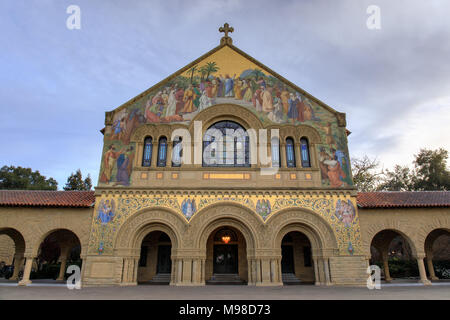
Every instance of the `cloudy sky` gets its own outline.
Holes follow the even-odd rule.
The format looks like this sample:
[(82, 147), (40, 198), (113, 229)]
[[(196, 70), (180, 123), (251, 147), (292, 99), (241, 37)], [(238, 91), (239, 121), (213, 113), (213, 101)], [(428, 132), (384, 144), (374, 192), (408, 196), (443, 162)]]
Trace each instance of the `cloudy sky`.
[[(104, 112), (111, 110), (132, 98), (219, 44), (218, 27), (227, 22), (236, 29), (232, 36), (236, 46), (337, 110), (347, 113), (348, 130), (352, 131), (349, 141), (350, 156), (375, 155), (388, 169), (395, 164), (409, 164), (420, 148), (450, 148), (450, 1), (446, 0), (285, 0), (281, 1), (195, 0), (184, 1), (160, 0), (1, 0), (0, 5), (0, 164), (30, 167), (56, 179), (62, 189), (69, 174), (79, 168), (97, 181), (101, 158), (102, 136), (99, 131), (104, 125)], [(67, 7), (73, 4), (81, 7), (81, 30), (70, 30), (66, 28)], [(369, 30), (366, 24), (369, 15), (366, 11), (369, 5), (377, 5), (381, 10), (381, 30)]]

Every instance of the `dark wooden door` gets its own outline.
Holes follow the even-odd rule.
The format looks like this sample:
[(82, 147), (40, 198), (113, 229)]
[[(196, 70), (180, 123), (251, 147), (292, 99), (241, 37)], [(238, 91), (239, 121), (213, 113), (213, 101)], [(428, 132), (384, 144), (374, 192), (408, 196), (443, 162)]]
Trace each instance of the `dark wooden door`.
[(157, 272), (158, 273), (171, 273), (171, 245), (159, 245), (158, 248)]
[(294, 273), (294, 261), (293, 246), (291, 245), (283, 245), (281, 246), (282, 252), (282, 258), (281, 263), (282, 273)]
[(213, 272), (219, 274), (233, 274), (238, 273), (238, 245), (214, 245), (214, 259), (213, 264), (214, 262)]

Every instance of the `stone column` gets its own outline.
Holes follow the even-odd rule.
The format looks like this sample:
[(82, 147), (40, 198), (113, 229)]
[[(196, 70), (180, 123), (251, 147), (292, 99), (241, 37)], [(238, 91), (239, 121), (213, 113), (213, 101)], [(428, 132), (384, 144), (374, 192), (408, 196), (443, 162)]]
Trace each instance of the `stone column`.
[(61, 258), (61, 263), (60, 267), (59, 274), (58, 278), (55, 280), (61, 281), (59, 280), (64, 280), (65, 273), (67, 260), (68, 255), (69, 251), (69, 248), (62, 248), (61, 251), (60, 260)]
[(282, 281), (280, 280), (281, 276), (281, 269), (279, 269), (279, 259), (275, 258), (271, 259), (271, 279), (272, 285), (282, 285)]
[(301, 157), (300, 150), (300, 146), (298, 142), (296, 141), (294, 141), (294, 145), (295, 155), (296, 159), (295, 160), (297, 169), (298, 168), (302, 168)]
[(331, 280), (329, 267), (328, 258), (323, 258), (324, 271), (325, 275), (325, 284), (326, 286), (330, 286), (331, 284)]
[(430, 280), (435, 281), (440, 279), (435, 275), (435, 273), (434, 268), (432, 260), (432, 256), (431, 255), (427, 255), (426, 260), (427, 260), (427, 264), (430, 277)]
[(138, 142), (137, 145), (136, 155), (134, 161), (135, 162), (131, 165), (138, 167), (141, 167), (142, 165), (143, 154), (144, 144), (143, 142)]
[(383, 268), (384, 266), (385, 280), (387, 282), (391, 282), (392, 280), (391, 276), (390, 275), (388, 259), (388, 254), (384, 252), (383, 254), (382, 252)]
[(256, 285), (260, 284), (262, 282), (261, 273), (261, 263), (260, 259), (255, 259), (256, 269), (256, 274), (255, 281)]
[(171, 270), (170, 285), (174, 285), (175, 281), (176, 271), (175, 273), (176, 258), (175, 260), (172, 256), (171, 258)]
[(167, 146), (166, 163), (166, 167), (172, 167), (172, 158), (173, 142), (168, 138)]
[(125, 284), (128, 282), (128, 263), (127, 258), (124, 258), (123, 261), (122, 279), (122, 283)]
[(181, 259), (177, 259), (177, 271), (176, 284), (180, 284), (182, 280), (183, 268), (183, 260)]
[(137, 285), (138, 271), (139, 265), (139, 261), (140, 257), (134, 257), (133, 262), (133, 274), (132, 281), (133, 285)]
[(256, 283), (256, 279), (255, 281), (256, 275), (255, 264), (254, 259), (250, 258), (247, 258), (248, 264), (248, 285), (255, 285)]
[(192, 275), (192, 259), (185, 259), (187, 258), (183, 259), (183, 280), (183, 284), (190, 284), (193, 282)]
[(9, 280), (13, 281), (17, 281), (20, 270), (23, 265), (23, 263), (24, 259), (23, 254), (16, 254), (14, 257), (14, 267), (13, 274), (10, 278)]
[(36, 257), (28, 256), (30, 257), (26, 257), (26, 261), (24, 271), (22, 280), (19, 283), (20, 286), (25, 286), (32, 283), (32, 282), (30, 279), (30, 275), (32, 267), (33, 261), (35, 258)]
[(205, 284), (205, 275), (206, 271), (205, 267), (206, 263), (206, 259), (201, 259), (201, 284)]
[(309, 146), (310, 162), (311, 168), (315, 168), (319, 167), (318, 164), (316, 154), (316, 147), (315, 143), (310, 143), (312, 142), (308, 140), (309, 144), (310, 142)]
[[(155, 168), (157, 167), (157, 163), (159, 147), (159, 142), (154, 140), (152, 142), (152, 146), (151, 163), (151, 167)], [(142, 161), (142, 158), (141, 159)]]
[(287, 166), (286, 151), (286, 145), (283, 141), (283, 143), (280, 143), (280, 166), (284, 168), (288, 167)]
[(419, 270), (420, 278), (420, 282), (421, 282), (425, 285), (431, 285), (431, 283), (427, 278), (424, 262), (424, 257), (422, 256), (418, 256), (417, 259), (418, 266)]
[(320, 280), (319, 270), (318, 265), (318, 260), (317, 258), (313, 258), (314, 275), (315, 279), (315, 284), (316, 286), (321, 285)]
[(124, 286), (137, 285), (137, 280), (138, 264), (139, 258), (133, 257), (126, 257), (123, 259), (123, 263), (122, 280), (121, 285)]
[(194, 258), (192, 262), (192, 284), (195, 285), (203, 285), (204, 283), (202, 280), (203, 268), (203, 264), (202, 259), (198, 258)]
[(262, 259), (261, 260), (261, 265), (262, 277), (261, 281), (263, 285), (265, 285), (270, 284), (271, 280), (271, 269), (270, 260), (266, 258)]
[(282, 258), (279, 258), (277, 262), (278, 264), (278, 282), (282, 285), (283, 285), (282, 276), (282, 269), (281, 262)]

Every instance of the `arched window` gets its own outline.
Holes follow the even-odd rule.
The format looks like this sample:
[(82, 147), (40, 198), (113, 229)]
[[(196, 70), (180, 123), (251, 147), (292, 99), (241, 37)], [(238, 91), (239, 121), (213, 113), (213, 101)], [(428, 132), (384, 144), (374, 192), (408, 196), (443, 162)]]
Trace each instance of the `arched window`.
[(158, 153), (157, 166), (160, 167), (164, 167), (166, 166), (167, 150), (167, 138), (165, 137), (161, 137), (159, 140)]
[(287, 167), (296, 167), (295, 153), (294, 146), (294, 142), (292, 138), (287, 138), (286, 141), (286, 155)]
[(205, 133), (203, 140), (203, 166), (222, 167), (250, 167), (249, 148), (249, 137), (245, 129), (237, 123), (232, 121), (221, 121), (212, 125)]
[(302, 167), (311, 167), (310, 158), (309, 146), (308, 141), (306, 138), (301, 138), (300, 141), (300, 150)]
[(149, 167), (151, 166), (152, 152), (153, 146), (152, 141), (152, 137), (147, 137), (146, 139), (145, 137), (144, 144), (143, 154), (142, 165), (144, 167)]
[(273, 137), (271, 140), (271, 151), (272, 163), (272, 167), (280, 167), (280, 147), (279, 140), (277, 137)]
[(173, 143), (172, 158), (172, 167), (180, 167), (181, 165), (181, 159), (183, 150), (182, 149), (182, 138), (180, 137), (176, 137)]

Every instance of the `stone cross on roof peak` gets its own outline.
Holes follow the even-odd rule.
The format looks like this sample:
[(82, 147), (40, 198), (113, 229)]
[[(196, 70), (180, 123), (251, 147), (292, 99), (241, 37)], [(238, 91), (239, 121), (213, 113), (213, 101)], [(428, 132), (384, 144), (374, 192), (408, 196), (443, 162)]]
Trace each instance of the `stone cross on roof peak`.
[(223, 32), (225, 35), (225, 36), (221, 38), (221, 44), (232, 44), (232, 38), (228, 36), (228, 33), (232, 33), (234, 30), (234, 28), (229, 26), (229, 24), (227, 23), (225, 23), (224, 26), (219, 28), (219, 32)]

